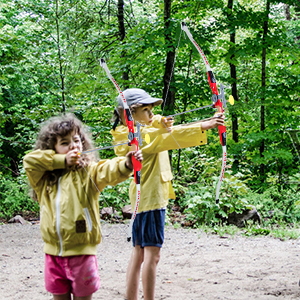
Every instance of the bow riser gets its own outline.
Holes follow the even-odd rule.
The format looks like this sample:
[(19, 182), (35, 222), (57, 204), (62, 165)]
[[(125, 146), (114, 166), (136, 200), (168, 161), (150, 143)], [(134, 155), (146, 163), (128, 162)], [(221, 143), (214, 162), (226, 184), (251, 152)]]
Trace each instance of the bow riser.
[[(207, 72), (209, 84), (212, 91), (214, 95), (218, 96), (219, 95), (217, 87), (217, 83), (213, 73), (211, 70)], [(226, 127), (224, 126), (218, 126), (219, 131), (220, 141), (222, 146), (226, 146)], [(216, 103), (214, 105), (218, 110), (219, 113), (223, 113), (223, 107), (222, 103), (219, 98)]]
[[(128, 107), (125, 110), (125, 117), (126, 121), (129, 131), (129, 138), (130, 142), (129, 144), (131, 147), (131, 151), (137, 151), (139, 150), (138, 141), (134, 135), (135, 134), (132, 116)], [(140, 171), (142, 167), (142, 163), (137, 160), (136, 160), (134, 156), (132, 156), (132, 163), (135, 171), (134, 174), (136, 184), (140, 184)], [(122, 96), (124, 97), (123, 94), (122, 92)]]
[[(218, 126), (219, 133), (221, 145), (224, 146), (226, 146), (226, 128), (223, 124), (222, 126)], [(223, 113), (223, 108), (222, 104), (220, 100), (218, 100), (215, 105), (215, 106), (218, 110), (219, 113)]]

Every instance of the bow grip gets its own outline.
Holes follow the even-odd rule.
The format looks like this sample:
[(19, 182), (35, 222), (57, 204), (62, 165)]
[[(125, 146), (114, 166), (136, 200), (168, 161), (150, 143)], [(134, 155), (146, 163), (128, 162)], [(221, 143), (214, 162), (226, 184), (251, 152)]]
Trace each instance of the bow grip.
[(218, 126), (220, 141), (222, 146), (226, 146), (226, 127), (223, 125), (219, 125), (221, 126)]
[[(221, 126), (218, 126), (220, 141), (222, 146), (226, 146), (226, 127), (223, 125), (219, 125)], [(223, 108), (222, 103), (219, 98), (217, 102), (216, 102), (215, 106), (217, 109), (219, 113), (223, 113)]]
[(140, 184), (141, 178), (141, 166), (142, 168), (141, 162), (140, 162), (137, 160), (132, 156), (132, 162), (134, 170), (135, 183), (138, 184)]
[[(140, 184), (141, 178), (141, 171), (142, 165), (140, 161), (138, 161), (132, 154), (132, 158), (131, 156), (134, 172), (135, 182), (136, 184)], [(131, 144), (131, 151), (138, 151), (138, 143), (136, 139), (134, 139)]]

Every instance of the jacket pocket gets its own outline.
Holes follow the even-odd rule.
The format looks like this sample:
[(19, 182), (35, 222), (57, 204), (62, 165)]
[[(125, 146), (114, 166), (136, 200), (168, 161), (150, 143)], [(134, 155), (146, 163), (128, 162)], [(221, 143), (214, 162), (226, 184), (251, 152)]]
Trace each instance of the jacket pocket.
[(161, 178), (163, 182), (167, 182), (172, 180), (173, 179), (173, 175), (171, 171), (169, 170), (167, 171), (162, 171), (161, 174)]

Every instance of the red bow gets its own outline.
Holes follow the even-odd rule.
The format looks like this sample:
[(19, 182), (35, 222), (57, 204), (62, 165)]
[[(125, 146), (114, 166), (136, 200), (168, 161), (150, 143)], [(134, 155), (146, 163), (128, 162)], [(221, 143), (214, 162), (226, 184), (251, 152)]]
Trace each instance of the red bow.
[[(122, 103), (124, 108), (126, 123), (129, 130), (129, 134), (128, 137), (129, 141), (128, 145), (131, 146), (131, 151), (139, 151), (139, 144), (137, 136), (141, 144), (142, 141), (139, 128), (135, 134), (133, 118), (126, 100), (120, 88), (114, 79), (111, 75), (109, 70), (104, 59), (101, 59), (101, 65), (105, 70), (107, 75), (117, 89), (122, 100)], [(134, 211), (133, 211), (128, 231), (127, 240), (130, 241), (131, 239), (133, 222), (134, 222), (138, 209), (140, 198), (140, 192), (141, 172), (142, 164), (132, 155), (132, 161), (136, 186), (136, 201)], [(137, 124), (138, 129), (140, 124)]]
[[(212, 97), (213, 107), (217, 108), (219, 113), (223, 113), (223, 103), (219, 100), (223, 99), (224, 107), (226, 107), (226, 102), (224, 92), (224, 87), (222, 84), (220, 87), (221, 93), (219, 96), (218, 92), (216, 80), (206, 57), (201, 49), (198, 45), (193, 38), (186, 25), (185, 22), (182, 22), (181, 25), (182, 30), (185, 31), (190, 40), (194, 45), (198, 51), (202, 58), (205, 64), (207, 71), (208, 78), (210, 87), (212, 91), (213, 95)], [(227, 154), (226, 149), (226, 127), (223, 125), (218, 126), (219, 134), (223, 152), (222, 162), (222, 166), (221, 171), (216, 190), (216, 204), (220, 203), (219, 202), (219, 194), (221, 183), (223, 179), (224, 174), (226, 165)]]

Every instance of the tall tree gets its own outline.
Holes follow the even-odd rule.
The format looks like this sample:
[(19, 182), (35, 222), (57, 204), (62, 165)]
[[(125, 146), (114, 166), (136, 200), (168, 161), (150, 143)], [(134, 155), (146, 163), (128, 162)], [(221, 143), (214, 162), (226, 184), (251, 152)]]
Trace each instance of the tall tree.
[[(234, 18), (233, 7), (233, 0), (228, 0), (228, 6), (227, 4), (228, 10), (228, 21), (230, 37), (230, 47), (229, 52), (231, 53), (230, 60), (230, 73), (232, 81), (231, 86), (231, 93), (237, 103), (239, 101), (238, 97), (237, 88), (237, 72), (235, 62), (234, 64), (236, 53), (235, 55), (236, 41), (236, 27), (235, 23), (233, 19)], [(232, 129), (233, 139), (235, 143), (238, 143), (239, 139), (238, 138), (238, 120), (237, 115), (235, 111), (231, 114), (232, 120)], [(234, 169), (237, 169), (239, 162), (237, 156), (235, 154)]]
[[(268, 34), (268, 23), (270, 7), (270, 2), (271, 1), (267, 0), (266, 3), (265, 15), (263, 25), (262, 49), (262, 59), (261, 80), (262, 93), (261, 102), (261, 112), (260, 116), (261, 124), (260, 129), (263, 134), (265, 130), (265, 108), (266, 86), (266, 53), (268, 46), (267, 40)], [(260, 155), (262, 159), (264, 157), (265, 145), (265, 140), (263, 136), (260, 147)], [(261, 162), (260, 168), (261, 179), (265, 180), (265, 164)]]
[[(118, 21), (119, 33), (120, 41), (122, 42), (125, 38), (126, 34), (124, 22), (124, 1), (122, 0), (118, 0)], [(125, 88), (128, 88), (129, 73), (128, 70), (123, 70), (122, 77), (125, 83)], [(126, 54), (123, 50), (121, 56), (122, 57), (124, 57)]]
[(174, 64), (175, 58), (175, 49), (173, 41), (172, 32), (171, 14), (172, 0), (164, 0), (164, 23), (165, 31), (164, 29), (165, 37), (165, 41), (167, 53), (166, 57), (165, 70), (163, 78), (164, 85), (163, 92), (163, 98), (165, 102), (162, 104), (165, 111), (170, 112), (174, 109), (175, 99), (175, 91), (176, 90), (172, 89), (171, 82), (173, 79), (172, 72)]

